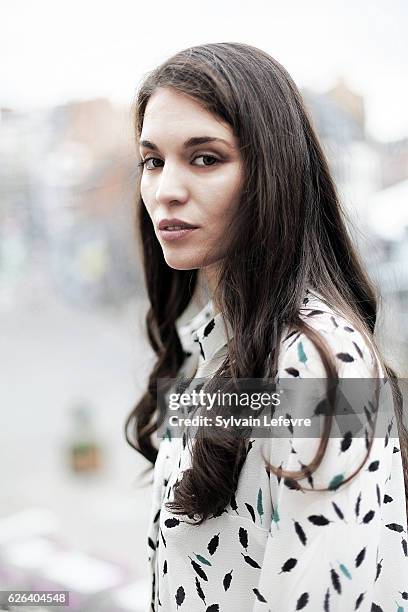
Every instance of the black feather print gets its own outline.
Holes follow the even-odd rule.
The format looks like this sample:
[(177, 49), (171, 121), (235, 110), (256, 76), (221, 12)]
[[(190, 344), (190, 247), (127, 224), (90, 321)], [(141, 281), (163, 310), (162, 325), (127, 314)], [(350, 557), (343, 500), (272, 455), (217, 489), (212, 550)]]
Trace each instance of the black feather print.
[(161, 527), (160, 529), (160, 533), (163, 543), (164, 547), (167, 547), (166, 541), (162, 532)]
[(242, 527), (240, 527), (239, 530), (239, 540), (243, 548), (247, 551), (248, 545), (248, 534), (247, 530)]
[(255, 512), (253, 507), (249, 503), (245, 502), (245, 506), (246, 506), (249, 512), (254, 523), (256, 522), (255, 516)]
[(206, 606), (205, 596), (200, 583), (197, 577), (195, 577), (195, 581), (197, 593), (200, 598), (204, 603)]
[(172, 528), (177, 526), (180, 524), (180, 520), (176, 518), (169, 518), (164, 521), (165, 526), (169, 528)]
[(382, 569), (382, 565), (383, 559), (381, 559), (377, 564), (377, 568), (375, 580), (376, 581), (380, 575)]
[(356, 568), (360, 566), (362, 563), (365, 557), (366, 551), (366, 547), (364, 547), (358, 554), (356, 557), (355, 562), (355, 566)]
[(384, 612), (382, 608), (377, 604), (373, 602), (372, 604), (371, 611), (372, 612)]
[(200, 349), (200, 353), (203, 358), (204, 359), (205, 359), (205, 355), (203, 349), (203, 347), (199, 339), (198, 340), (198, 337), (196, 341), (198, 342)]
[(324, 612), (330, 612), (330, 590), (328, 587), (325, 595), (323, 607)]
[(307, 541), (307, 537), (302, 527), (299, 522), (295, 521), (294, 520), (294, 525), (296, 533), (298, 536), (300, 540), (303, 545), (306, 545)]
[(400, 533), (404, 531), (404, 529), (402, 525), (395, 523), (390, 523), (385, 525), (387, 528), (393, 531)]
[(344, 435), (340, 446), (340, 452), (345, 452), (350, 446), (352, 442), (352, 433), (351, 431), (347, 431)]
[(321, 514), (319, 515), (311, 515), (307, 518), (311, 523), (317, 526), (323, 526), (327, 525), (332, 522), (333, 521), (331, 521)]
[(314, 410), (314, 416), (324, 416), (329, 415), (331, 411), (330, 406), (326, 399), (323, 399), (318, 402)]
[(408, 557), (408, 551), (407, 540), (403, 538), (402, 537), (401, 543), (403, 551), (405, 557)]
[(338, 328), (339, 327), (337, 322), (334, 316), (332, 316), (330, 317), (333, 324), (335, 328)]
[(355, 513), (357, 519), (359, 516), (361, 500), (361, 497), (362, 493), (360, 492), (357, 499), (355, 506)]
[(393, 498), (387, 494), (385, 494), (384, 497), (383, 502), (384, 504), (389, 503), (393, 501)]
[(334, 509), (336, 513), (340, 519), (347, 523), (348, 522), (344, 520), (344, 515), (342, 511), (337, 504), (333, 501), (332, 500), (332, 504)]
[(373, 510), (369, 510), (364, 516), (362, 520), (363, 523), (366, 524), (370, 522), (374, 516), (375, 515), (375, 511)]
[(229, 589), (232, 579), (232, 574), (233, 570), (230, 570), (230, 572), (226, 573), (223, 579), (223, 586), (225, 591), (227, 591)]
[(183, 587), (181, 586), (179, 587), (178, 588), (175, 596), (177, 609), (180, 605), (181, 606), (184, 601), (185, 597), (185, 592)]
[(354, 341), (353, 340), (353, 344), (357, 352), (357, 353), (361, 359), (363, 358), (363, 354), (360, 348), (356, 342)]
[(316, 309), (311, 311), (305, 316), (310, 317), (320, 314), (321, 314), (324, 312), (321, 310)]
[(155, 552), (156, 548), (156, 547), (152, 539), (150, 538), (152, 537), (148, 537), (148, 543), (151, 549), (152, 548)]
[(257, 588), (253, 588), (253, 591), (256, 596), (258, 600), (259, 601), (263, 603), (267, 603), (267, 601), (264, 597), (259, 591)]
[(393, 449), (393, 454), (396, 453), (400, 452), (400, 449), (399, 448), (394, 446)]
[(351, 333), (355, 331), (352, 327), (346, 325), (346, 326), (343, 327), (344, 331), (345, 329), (346, 331)]
[(296, 611), (301, 610), (305, 608), (309, 601), (309, 594), (306, 592), (299, 597), (299, 598), (296, 605)]
[(404, 592), (399, 591), (399, 592), (401, 595), (403, 600), (408, 600), (408, 592), (404, 591)]
[(284, 485), (287, 487), (292, 490), (301, 490), (301, 485), (295, 480), (291, 478), (287, 477), (285, 477), (284, 481)]
[(340, 594), (341, 594), (341, 585), (340, 578), (337, 572), (332, 568), (330, 571), (332, 583), (335, 590)]
[(210, 555), (213, 555), (217, 549), (217, 548), (219, 544), (219, 540), (220, 532), (219, 533), (213, 536), (207, 546), (207, 550), (209, 551)]
[(348, 353), (341, 352), (336, 354), (336, 357), (345, 363), (349, 363), (354, 361), (354, 358)]
[(381, 506), (381, 491), (377, 482), (376, 486), (377, 500), (378, 506)]
[(219, 604), (213, 604), (209, 606), (208, 606), (205, 612), (219, 612)]
[(210, 334), (213, 329), (214, 329), (215, 323), (214, 319), (211, 319), (207, 324), (205, 328), (204, 329), (203, 336), (206, 337)]
[(243, 556), (246, 563), (255, 568), (261, 569), (261, 568), (257, 562), (249, 556), (248, 555), (244, 555), (241, 551), (241, 555)]
[(163, 577), (167, 572), (167, 560), (165, 560), (163, 566)]
[(298, 459), (301, 468), (304, 470), (306, 475), (307, 475), (307, 479), (309, 484), (312, 488), (314, 487), (314, 483), (313, 478), (308, 467), (299, 460)]
[(196, 562), (189, 556), (190, 561), (193, 568), (200, 577), (201, 578), (206, 581), (208, 581), (208, 578), (206, 574), (200, 565)]
[(156, 514), (153, 520), (153, 523), (156, 523), (159, 517), (161, 512), (161, 508), (160, 507)]
[(380, 464), (379, 460), (374, 460), (376, 461), (371, 462), (368, 467), (368, 471), (373, 472), (377, 470), (378, 470), (379, 464)]
[(290, 558), (282, 565), (281, 570), (279, 573), (285, 572), (289, 572), (295, 567), (297, 563), (297, 559), (293, 558)]
[(187, 433), (183, 432), (182, 441), (182, 443), (183, 451), (186, 447), (186, 434)]
[(367, 421), (371, 428), (373, 428), (373, 423), (372, 419), (371, 414), (365, 405), (363, 408)]
[(369, 444), (368, 430), (366, 428), (364, 429), (365, 435), (365, 445), (367, 451), (369, 447), (370, 442)]
[(355, 605), (354, 610), (358, 610), (364, 598), (364, 592), (362, 592), (358, 597), (355, 603)]
[(293, 367), (284, 368), (286, 369), (284, 370), (289, 374), (294, 377), (299, 377), (299, 374), (300, 376), (299, 370)]
[(250, 440), (248, 443), (248, 445), (246, 449), (246, 456), (247, 456), (252, 448), (255, 441), (256, 440)]

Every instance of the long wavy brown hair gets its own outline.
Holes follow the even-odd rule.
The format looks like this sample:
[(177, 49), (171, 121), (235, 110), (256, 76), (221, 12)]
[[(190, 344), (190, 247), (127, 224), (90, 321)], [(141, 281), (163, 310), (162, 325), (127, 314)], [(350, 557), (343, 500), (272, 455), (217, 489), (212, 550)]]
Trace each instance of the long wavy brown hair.
[[(280, 342), (287, 326), (306, 334), (318, 349), (329, 380), (338, 376), (334, 360), (322, 336), (301, 318), (299, 312), (306, 288), (312, 287), (350, 320), (365, 337), (377, 356), (391, 384), (402, 454), (406, 495), (408, 499), (408, 433), (403, 422), (402, 397), (395, 372), (383, 361), (374, 336), (379, 295), (369, 277), (348, 233), (347, 222), (326, 158), (299, 90), (284, 67), (264, 51), (243, 43), (225, 42), (195, 46), (182, 50), (145, 76), (137, 91), (134, 116), (136, 139), (140, 138), (146, 105), (158, 87), (169, 87), (198, 101), (203, 108), (230, 125), (238, 139), (245, 170), (245, 180), (239, 210), (231, 225), (228, 254), (219, 263), (218, 283), (213, 298), (235, 333), (228, 343), (228, 355), (214, 376), (229, 376), (233, 379), (276, 376)], [(157, 358), (149, 376), (146, 391), (130, 413), (125, 424), (126, 441), (154, 465), (158, 451), (151, 437), (158, 428), (157, 379), (176, 377), (186, 357), (175, 323), (192, 300), (197, 285), (199, 269), (179, 270), (170, 268), (166, 263), (151, 220), (141, 197), (140, 182), (137, 197), (138, 225), (142, 245), (145, 279), (150, 306), (146, 318), (148, 338)], [(174, 514), (198, 515), (198, 525), (210, 516), (219, 514), (231, 501), (246, 454), (246, 440), (224, 430), (222, 436), (196, 436), (191, 465), (174, 487), (174, 500), (165, 504)], [(331, 418), (328, 414), (317, 453), (309, 465), (296, 472), (288, 472), (274, 466), (268, 466), (275, 474), (298, 481), (312, 474), (322, 461), (328, 441)], [(361, 465), (341, 486), (361, 469)]]

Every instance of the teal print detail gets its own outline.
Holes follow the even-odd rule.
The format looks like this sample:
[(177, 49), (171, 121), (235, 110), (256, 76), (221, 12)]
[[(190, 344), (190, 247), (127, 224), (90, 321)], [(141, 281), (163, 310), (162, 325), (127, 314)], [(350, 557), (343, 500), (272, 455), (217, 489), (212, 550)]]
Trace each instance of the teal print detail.
[(299, 342), (298, 345), (298, 357), (301, 362), (305, 364), (307, 360), (307, 356), (304, 350), (302, 342)]
[(260, 517), (261, 523), (262, 525), (262, 515), (264, 514), (262, 498), (262, 488), (259, 488), (257, 502), (257, 510)]
[(345, 565), (341, 563), (342, 564), (339, 564), (340, 569), (342, 572), (347, 578), (352, 579), (352, 576), (349, 571)]
[(199, 554), (194, 553), (196, 557), (200, 562), (209, 566), (211, 566), (212, 565), (210, 561), (209, 561), (201, 555)]
[(331, 490), (336, 489), (341, 483), (344, 479), (344, 475), (343, 474), (339, 474), (335, 476), (334, 476), (330, 482), (328, 488)]
[(278, 523), (280, 519), (279, 512), (278, 513), (278, 508), (276, 508), (273, 513), (272, 518), (273, 522), (275, 522), (277, 526), (278, 527), (279, 527)]

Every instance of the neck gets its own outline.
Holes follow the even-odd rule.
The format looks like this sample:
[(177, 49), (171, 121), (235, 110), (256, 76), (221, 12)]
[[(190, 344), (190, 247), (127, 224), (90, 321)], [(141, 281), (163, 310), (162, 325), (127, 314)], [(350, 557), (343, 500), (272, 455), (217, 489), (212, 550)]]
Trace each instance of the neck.
[(214, 314), (218, 314), (220, 310), (214, 298), (217, 281), (217, 275), (218, 269), (214, 263), (210, 265), (200, 269), (199, 272), (198, 282), (201, 295), (205, 302), (209, 300), (213, 300), (213, 306)]

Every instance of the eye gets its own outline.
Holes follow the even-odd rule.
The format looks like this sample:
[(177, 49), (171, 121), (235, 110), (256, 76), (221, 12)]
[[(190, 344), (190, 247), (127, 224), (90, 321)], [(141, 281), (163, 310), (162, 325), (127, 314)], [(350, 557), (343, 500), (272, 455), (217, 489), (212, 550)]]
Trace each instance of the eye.
[(153, 169), (157, 167), (158, 166), (153, 166), (153, 168), (150, 167), (146, 164), (151, 161), (161, 161), (160, 159), (152, 157), (149, 157), (137, 163), (139, 167), (144, 167), (144, 166), (148, 169)]
[[(209, 154), (203, 154), (198, 156), (193, 159), (196, 160), (201, 158), (204, 160), (211, 160), (211, 163), (197, 164), (201, 167), (206, 167), (215, 165), (221, 161), (213, 155)], [(148, 157), (143, 160), (137, 163), (139, 167), (146, 167), (146, 169), (151, 170), (155, 169), (159, 167), (153, 163), (153, 166), (149, 166), (147, 162), (163, 162), (158, 158)]]
[[(210, 154), (202, 154), (204, 155), (200, 155), (193, 159), (198, 159), (200, 158), (214, 160), (216, 163), (220, 160), (214, 156)], [(211, 164), (204, 164), (204, 166), (209, 166), (216, 165), (213, 163), (209, 163)]]

